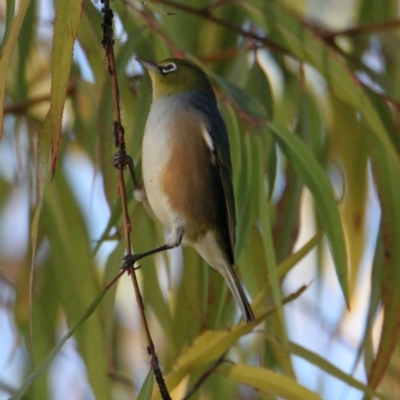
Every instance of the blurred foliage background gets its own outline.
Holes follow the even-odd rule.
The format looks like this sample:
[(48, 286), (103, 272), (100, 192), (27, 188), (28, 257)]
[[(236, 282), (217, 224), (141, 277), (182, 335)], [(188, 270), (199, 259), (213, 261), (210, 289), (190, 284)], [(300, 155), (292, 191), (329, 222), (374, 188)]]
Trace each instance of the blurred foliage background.
[[(399, 0), (159, 0), (155, 1), (116, 0), (110, 3), (114, 13), (114, 37), (122, 116), (128, 152), (133, 156), (139, 177), (143, 129), (151, 99), (150, 81), (134, 58), (138, 56), (157, 61), (173, 56), (190, 59), (203, 67), (212, 80), (230, 136), (237, 207), (237, 268), (260, 320), (256, 327), (240, 323), (240, 314), (222, 278), (208, 267), (193, 250), (184, 248), (143, 260), (137, 273), (156, 350), (173, 399), (328, 399), (399, 398), (400, 258), (400, 147)], [(9, 0), (0, 4), (0, 97), (2, 106), (0, 158), (0, 398), (51, 399), (155, 399), (144, 331), (130, 278), (125, 274), (105, 293), (105, 287), (118, 273), (124, 251), (121, 206), (112, 159), (114, 151), (111, 83), (102, 46), (102, 5), (88, 0)], [(164, 242), (162, 229), (129, 194), (133, 250), (141, 252)], [(61, 338), (68, 332), (75, 335), (62, 346)], [(133, 186), (125, 174), (130, 195)], [(70, 332), (77, 320), (84, 323)]]

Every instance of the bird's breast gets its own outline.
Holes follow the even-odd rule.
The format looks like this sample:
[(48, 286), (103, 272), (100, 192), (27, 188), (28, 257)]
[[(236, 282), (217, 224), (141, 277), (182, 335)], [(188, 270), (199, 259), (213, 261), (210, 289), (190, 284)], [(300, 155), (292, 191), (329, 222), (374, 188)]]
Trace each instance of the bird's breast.
[(171, 157), (171, 153), (170, 142), (171, 138), (169, 126), (170, 122), (170, 113), (166, 104), (162, 102), (155, 102), (151, 107), (146, 124), (142, 148), (142, 176), (147, 198), (151, 208), (155, 215), (167, 230), (172, 230), (173, 226), (174, 214), (169, 204), (168, 198), (162, 187), (162, 176)]

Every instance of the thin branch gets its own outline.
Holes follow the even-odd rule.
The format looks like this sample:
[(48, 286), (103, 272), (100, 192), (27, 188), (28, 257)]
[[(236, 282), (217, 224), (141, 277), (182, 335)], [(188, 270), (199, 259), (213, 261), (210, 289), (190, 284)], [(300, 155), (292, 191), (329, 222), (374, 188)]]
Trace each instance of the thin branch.
[(205, 7), (206, 8), (210, 11), (210, 10), (219, 8), (220, 7), (234, 4), (237, 1), (235, 0), (217, 0), (210, 4)]
[[(279, 44), (266, 37), (260, 35), (254, 32), (247, 31), (237, 26), (215, 16), (211, 12), (214, 7), (210, 7), (198, 8), (179, 3), (169, 0), (152, 0), (152, 2), (162, 4), (191, 14), (215, 23), (243, 36), (261, 42), (266, 47), (270, 49), (279, 51), (284, 54), (289, 55), (296, 58), (290, 51)], [(377, 24), (364, 25), (334, 32), (328, 31), (309, 23), (305, 21), (300, 21), (317, 36), (321, 38), (331, 49), (339, 54), (352, 64), (364, 70), (368, 68), (361, 62), (356, 60), (346, 53), (335, 43), (334, 38), (341, 35), (352, 36), (359, 34), (370, 32), (376, 32), (391, 29), (395, 29), (400, 27), (400, 20), (393, 21)], [(391, 97), (377, 92), (372, 88), (368, 87), (381, 97), (383, 101), (388, 102), (398, 108), (400, 107), (400, 103)], [(360, 86), (367, 87), (365, 84), (359, 80), (353, 71), (349, 69), (349, 71)], [(221, 0), (221, 4), (216, 5), (224, 5), (225, 1)], [(231, 3), (227, 0), (226, 3)]]
[[(225, 359), (226, 352), (217, 359), (215, 363), (210, 366), (199, 378), (195, 383), (193, 387), (186, 393), (182, 400), (188, 400), (200, 387), (213, 372), (224, 362), (232, 362)], [(285, 304), (293, 301), (299, 297), (309, 286), (303, 285), (298, 289), (294, 292), (286, 296), (282, 299), (282, 303)], [(257, 321), (260, 321), (275, 313), (276, 313), (277, 309), (276, 305), (274, 305), (257, 317)]]
[[(7, 383), (2, 381), (0, 381), (0, 390), (7, 393), (12, 396), (13, 395), (18, 391), (18, 390), (19, 389), (15, 388)], [(22, 399), (26, 399), (26, 396), (24, 396), (20, 398)]]
[[(352, 65), (354, 69), (360, 69), (366, 72), (371, 78), (374, 81), (371, 75), (372, 71), (365, 65), (363, 61), (346, 52), (334, 41), (337, 36), (355, 36), (359, 34), (376, 32), (388, 29), (400, 28), (400, 20), (391, 21), (386, 23), (377, 24), (363, 25), (334, 32), (329, 31), (309, 22), (303, 20), (302, 23), (311, 31), (322, 40), (331, 48), (331, 50), (343, 57), (348, 63)], [(400, 109), (400, 102), (387, 94), (379, 92), (371, 86), (360, 80), (354, 70), (349, 68), (348, 71), (356, 82), (362, 87), (375, 93), (385, 102), (389, 103), (398, 110)]]
[(160, 27), (158, 21), (154, 18), (153, 14), (148, 12), (147, 9), (142, 9), (136, 6), (128, 0), (123, 0), (125, 5), (130, 8), (144, 19), (152, 30), (157, 33), (160, 38), (164, 41), (168, 48), (174, 53), (176, 57), (183, 58), (185, 57), (185, 52), (179, 49), (175, 44), (163, 31)]
[[(51, 93), (47, 93), (41, 95), (35, 96), (27, 99), (20, 102), (5, 106), (3, 110), (4, 114), (22, 114), (31, 107), (44, 102), (50, 101), (51, 97)], [(71, 79), (68, 84), (66, 92), (66, 96), (72, 95), (75, 89), (76, 85), (76, 79)]]
[[(124, 138), (124, 129), (121, 122), (119, 90), (113, 44), (114, 44), (113, 35), (113, 12), (110, 6), (110, 0), (103, 0), (103, 6), (102, 11), (104, 15), (102, 27), (103, 29), (103, 38), (102, 42), (106, 56), (108, 71), (111, 77), (113, 101), (114, 127), (114, 141), (119, 153), (126, 154), (126, 148)], [(171, 399), (164, 381), (146, 318), (144, 311), (144, 306), (137, 279), (135, 269), (132, 264), (127, 270), (131, 277), (134, 288), (137, 303), (139, 307), (140, 316), (145, 330), (148, 344), (147, 348), (151, 359), (151, 364), (163, 400), (169, 400)], [(124, 220), (125, 246), (126, 254), (131, 255), (131, 243), (130, 239), (131, 229), (131, 225), (128, 212), (126, 191), (123, 171), (124, 167), (121, 162), (118, 166), (118, 189), (121, 199), (123, 219)]]
[(392, 21), (387, 21), (380, 23), (369, 24), (361, 25), (341, 30), (333, 31), (330, 32), (326, 31), (323, 36), (329, 39), (333, 39), (338, 36), (355, 36), (363, 34), (367, 34), (376, 33), (383, 31), (394, 29), (400, 29), (400, 20), (394, 20)]
[[(213, 53), (209, 55), (201, 56), (200, 60), (205, 63), (210, 63), (235, 58), (239, 53), (243, 51), (243, 48), (239, 47), (232, 47), (227, 49), (226, 49)], [(253, 42), (246, 45), (245, 51), (251, 51), (256, 52), (256, 51), (267, 47), (265, 44), (259, 45)]]
[(125, 376), (120, 375), (113, 371), (114, 372), (108, 372), (107, 375), (109, 378), (116, 382), (118, 382), (120, 383), (130, 390), (135, 390), (135, 389), (132, 383), (131, 379)]
[(219, 18), (215, 16), (211, 13), (209, 8), (198, 8), (189, 6), (182, 3), (177, 3), (173, 1), (169, 0), (154, 0), (151, 2), (161, 4), (186, 12), (207, 20), (216, 24), (224, 27), (229, 30), (237, 33), (245, 37), (262, 42), (264, 44), (269, 48), (275, 50), (279, 51), (285, 54), (291, 55), (290, 51), (267, 37), (259, 35), (253, 32), (245, 30), (223, 19)]
[(200, 387), (211, 375), (225, 360), (224, 358), (226, 353), (224, 353), (218, 358), (216, 362), (209, 367), (199, 378), (195, 383), (192, 388), (188, 391), (182, 399), (183, 400), (188, 400)]

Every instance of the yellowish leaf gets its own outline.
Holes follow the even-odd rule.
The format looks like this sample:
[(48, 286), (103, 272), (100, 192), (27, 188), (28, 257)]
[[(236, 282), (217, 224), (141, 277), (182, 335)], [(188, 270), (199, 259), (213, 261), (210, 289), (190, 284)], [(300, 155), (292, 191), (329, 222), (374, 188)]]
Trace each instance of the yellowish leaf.
[(304, 387), (294, 380), (288, 377), (279, 374), (273, 371), (263, 368), (240, 364), (230, 365), (226, 364), (218, 367), (217, 372), (226, 377), (236, 382), (251, 386), (260, 392), (260, 394), (270, 394), (278, 396), (283, 399), (290, 400), (315, 400), (322, 399), (317, 394)]
[[(15, 49), (18, 37), (21, 27), (23, 21), (27, 10), (31, 0), (25, 0), (20, 3), (20, 7), (10, 29), (7, 41), (1, 54), (0, 61), (0, 105), (3, 106), (4, 102), (5, 93), (7, 78), (8, 71), (12, 56)], [(3, 126), (3, 112), (0, 112), (0, 140), (2, 136)]]
[(51, 101), (50, 115), (52, 136), (51, 140), (52, 164), (52, 169), (54, 173), (60, 138), (61, 136), (62, 120), (67, 88), (72, 62), (73, 48), (78, 29), (82, 11), (83, 0), (71, 0), (67, 1), (61, 0), (56, 1), (56, 16), (54, 26), (54, 32), (52, 62), (52, 78)]

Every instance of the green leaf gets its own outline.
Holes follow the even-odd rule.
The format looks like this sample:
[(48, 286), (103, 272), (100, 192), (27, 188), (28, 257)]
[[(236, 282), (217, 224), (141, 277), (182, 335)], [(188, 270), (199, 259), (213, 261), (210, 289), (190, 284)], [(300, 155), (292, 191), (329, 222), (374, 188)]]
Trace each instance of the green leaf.
[(143, 6), (147, 8), (151, 11), (158, 13), (162, 15), (168, 16), (172, 15), (176, 15), (176, 13), (168, 11), (154, 5), (151, 1), (141, 0), (141, 2), (143, 5)]
[(311, 64), (324, 77), (329, 87), (338, 98), (360, 112), (371, 131), (383, 145), (388, 155), (400, 169), (400, 159), (390, 139), (387, 131), (377, 111), (373, 106), (362, 86), (358, 81), (355, 72), (351, 70), (340, 55), (333, 50), (304, 23), (286, 10), (280, 3), (260, 0), (254, 0), (251, 4), (242, 1), (242, 6), (248, 9), (250, 14), (259, 25), (268, 31), (273, 27), (275, 28), (274, 35), (271, 39), (276, 41), (291, 54), (299, 60)]
[(72, 327), (63, 337), (54, 348), (37, 368), (37, 369), (28, 376), (23, 383), (21, 387), (9, 400), (18, 400), (22, 398), (29, 386), (33, 384), (36, 379), (47, 369), (55, 357), (59, 352), (65, 343), (74, 333), (92, 314), (96, 309), (107, 291), (107, 288), (104, 288), (84, 312), (80, 318), (76, 322)]
[[(257, 214), (257, 209), (258, 199), (252, 195), (255, 187), (258, 185), (256, 172), (258, 167), (257, 162), (263, 162), (254, 157), (254, 153), (258, 150), (250, 135), (242, 130), (238, 133), (240, 137), (240, 141), (237, 145), (240, 151), (240, 163), (235, 175), (237, 180), (236, 193), (237, 215), (237, 226), (236, 251), (235, 255), (237, 260), (244, 247), (255, 221)], [(249, 168), (250, 162), (253, 168)]]
[(29, 62), (32, 52), (35, 39), (36, 10), (36, 6), (35, 2), (31, 2), (25, 16), (24, 22), (20, 31), (18, 41), (18, 60), (15, 87), (15, 99), (24, 101), (28, 96), (28, 86), (29, 84), (27, 80), (28, 76), (28, 72), (30, 67)]
[[(40, 222), (42, 231), (52, 233), (44, 235), (48, 242), (51, 256), (47, 267), (52, 269), (58, 297), (51, 301), (58, 301), (65, 313), (68, 322), (75, 321), (81, 313), (90, 303), (101, 287), (100, 279), (90, 252), (90, 244), (87, 230), (81, 211), (69, 185), (60, 169), (51, 184), (47, 186), (44, 196), (42, 213)], [(106, 352), (98, 350), (104, 348), (105, 342), (101, 311), (100, 309), (76, 334), (78, 348), (87, 369), (87, 375), (92, 389), (97, 400), (108, 399), (111, 391), (110, 381), (98, 378), (106, 373), (108, 366)]]
[[(166, 376), (166, 383), (169, 390), (173, 390), (181, 381), (187, 375), (197, 368), (219, 358), (223, 354), (241, 337), (249, 332), (264, 319), (259, 317), (255, 322), (248, 324), (243, 322), (240, 324), (221, 331), (207, 331), (197, 337), (191, 346), (187, 348), (183, 354), (178, 358), (173, 370)], [(158, 394), (152, 398), (160, 398)]]
[(317, 161), (308, 147), (294, 134), (285, 128), (271, 122), (269, 125), (276, 141), (280, 146), (288, 159), (294, 166), (296, 170), (303, 179), (315, 199), (315, 206), (320, 217), (328, 238), (338, 278), (346, 303), (349, 305), (348, 278), (347, 255), (343, 229), (337, 203), (335, 199), (332, 187), (324, 171)]
[(261, 230), (263, 245), (268, 271), (269, 280), (272, 290), (273, 298), (277, 308), (277, 313), (280, 326), (278, 328), (284, 342), (287, 342), (287, 336), (283, 308), (281, 289), (276, 267), (277, 262), (273, 243), (272, 232), (269, 197), (265, 188), (266, 182), (264, 167), (264, 163), (262, 162), (263, 150), (262, 142), (260, 137), (254, 137), (256, 150), (254, 156), (254, 164), (258, 167), (256, 171), (257, 175), (256, 182), (258, 193), (255, 194), (258, 199), (259, 221)]
[[(259, 59), (256, 57), (253, 64), (251, 69), (247, 74), (243, 74), (243, 70), (239, 72), (243, 75), (248, 76), (248, 81), (246, 85), (246, 91), (253, 94), (259, 101), (260, 103), (266, 111), (269, 118), (273, 115), (273, 96), (271, 86), (268, 77), (260, 64)], [(245, 62), (249, 61), (246, 53)]]
[(279, 278), (282, 281), (288, 272), (312, 250), (316, 246), (323, 236), (323, 232), (318, 232), (307, 242), (296, 252), (292, 254), (283, 261), (277, 266), (277, 270)]
[[(21, 27), (30, 3), (30, 0), (26, 0), (18, 4), (19, 8), (11, 27), (8, 29), (11, 19), (11, 13), (13, 9), (14, 2), (7, 3), (7, 28), (2, 46), (2, 50), (0, 60), (0, 107), (3, 108), (6, 88), (8, 71), (13, 54)], [(0, 113), (0, 141), (2, 137), (3, 127), (3, 110)]]
[(0, 46), (0, 54), (2, 54), (3, 50), (8, 38), (15, 12), (15, 5), (16, 1), (14, 0), (10, 0), (6, 2), (6, 11), (5, 28)]
[(88, 62), (94, 77), (98, 90), (100, 89), (105, 79), (109, 79), (109, 75), (105, 73), (104, 66), (104, 50), (101, 44), (102, 36), (102, 32), (99, 28), (99, 24), (102, 18), (102, 14), (100, 12), (92, 2), (84, 1), (83, 4), (83, 11), (78, 30), (77, 39), (84, 50)]
[(238, 109), (247, 115), (259, 119), (267, 119), (268, 115), (263, 105), (258, 99), (239, 87), (230, 82), (224, 78), (217, 75), (213, 74), (213, 78), (217, 81), (219, 85), (227, 96)]
[(384, 263), (383, 244), (382, 235), (380, 231), (377, 238), (370, 281), (371, 281), (371, 292), (369, 300), (368, 314), (366, 318), (366, 324), (364, 330), (363, 340), (359, 347), (357, 354), (357, 358), (354, 362), (355, 366), (363, 354), (365, 370), (370, 371), (375, 355), (373, 335), (373, 326), (377, 316), (381, 301), (382, 295), (382, 275)]
[(137, 400), (150, 400), (152, 396), (153, 389), (154, 383), (154, 373), (153, 369), (150, 369), (143, 384), (139, 394), (137, 398)]
[(387, 157), (387, 153), (383, 145), (373, 138), (371, 138), (372, 152), (372, 164), (375, 183), (377, 187), (381, 210), (381, 227), (383, 246), (382, 287), (382, 296), (384, 313), (382, 329), (377, 353), (368, 376), (368, 381), (373, 388), (376, 388), (383, 376), (395, 351), (398, 341), (398, 336), (400, 332), (400, 293), (399, 289), (400, 285), (400, 209), (399, 205), (400, 193), (400, 186), (399, 182), (400, 170), (391, 158)]
[(54, 25), (54, 34), (52, 54), (52, 78), (51, 101), (50, 113), (51, 129), (51, 153), (52, 169), (54, 174), (62, 127), (62, 119), (67, 87), (69, 81), (72, 62), (73, 48), (77, 34), (82, 11), (83, 0), (71, 0), (67, 1), (61, 0), (56, 0), (56, 15)]
[(365, 384), (357, 380), (350, 375), (344, 372), (329, 362), (321, 356), (293, 342), (289, 342), (289, 349), (291, 353), (300, 357), (316, 366), (322, 370), (337, 378), (346, 383), (350, 386), (355, 388), (361, 391), (365, 394), (370, 396), (374, 396), (374, 398), (386, 399), (386, 396), (375, 392), (372, 388)]
[[(350, 293), (353, 294), (355, 286), (357, 282), (359, 270), (364, 253), (365, 239), (364, 220), (368, 195), (367, 191), (368, 151), (367, 146), (365, 146), (365, 127), (358, 118), (356, 112), (346, 104), (331, 96), (333, 124), (332, 124), (330, 138), (330, 155), (339, 165), (344, 178), (343, 189), (343, 193), (340, 208), (349, 256), (350, 280)], [(353, 149), (357, 149), (356, 153)]]

